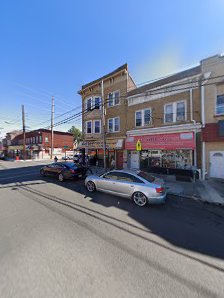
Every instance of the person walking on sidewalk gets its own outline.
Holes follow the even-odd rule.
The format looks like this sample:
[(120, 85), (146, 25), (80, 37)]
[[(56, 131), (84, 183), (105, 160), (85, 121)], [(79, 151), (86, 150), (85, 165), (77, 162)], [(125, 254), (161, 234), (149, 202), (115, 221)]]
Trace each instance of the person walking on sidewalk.
[(110, 170), (116, 169), (115, 168), (115, 160), (113, 156), (111, 159)]

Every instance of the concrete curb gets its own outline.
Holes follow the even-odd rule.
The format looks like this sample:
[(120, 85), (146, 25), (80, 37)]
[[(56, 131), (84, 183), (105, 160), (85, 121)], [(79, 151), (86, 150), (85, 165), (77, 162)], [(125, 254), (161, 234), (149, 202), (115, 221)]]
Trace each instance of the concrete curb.
[(218, 202), (214, 202), (206, 200), (204, 200), (200, 197), (196, 196), (190, 196), (182, 194), (175, 193), (171, 192), (167, 192), (168, 195), (170, 195), (183, 198), (188, 199), (192, 199), (196, 201), (199, 201), (206, 204), (222, 207), (224, 207), (224, 202), (223, 204)]

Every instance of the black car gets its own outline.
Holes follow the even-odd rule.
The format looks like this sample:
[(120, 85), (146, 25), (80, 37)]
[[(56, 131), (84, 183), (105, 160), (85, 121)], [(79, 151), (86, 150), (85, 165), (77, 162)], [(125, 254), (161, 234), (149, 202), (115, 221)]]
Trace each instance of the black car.
[(43, 176), (53, 176), (58, 178), (58, 180), (62, 182), (63, 181), (67, 179), (81, 178), (82, 177), (86, 175), (86, 169), (72, 162), (59, 162), (48, 165), (47, 165), (41, 168), (40, 173)]

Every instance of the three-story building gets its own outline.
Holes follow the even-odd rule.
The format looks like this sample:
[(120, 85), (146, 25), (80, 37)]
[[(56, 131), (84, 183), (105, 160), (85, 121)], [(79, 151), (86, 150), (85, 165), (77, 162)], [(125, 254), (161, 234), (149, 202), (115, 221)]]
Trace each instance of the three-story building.
[(106, 145), (107, 166), (109, 166), (112, 158), (116, 160), (116, 165), (119, 169), (123, 167), (123, 152), (126, 135), (127, 109), (127, 103), (126, 101), (127, 91), (136, 87), (128, 71), (128, 65), (124, 64), (112, 72), (102, 77), (87, 84), (83, 85), (79, 93), (82, 97), (83, 126), (83, 135), (84, 141), (80, 143), (79, 148), (83, 148), (92, 160), (98, 160), (101, 165), (103, 162), (103, 140), (105, 135)]

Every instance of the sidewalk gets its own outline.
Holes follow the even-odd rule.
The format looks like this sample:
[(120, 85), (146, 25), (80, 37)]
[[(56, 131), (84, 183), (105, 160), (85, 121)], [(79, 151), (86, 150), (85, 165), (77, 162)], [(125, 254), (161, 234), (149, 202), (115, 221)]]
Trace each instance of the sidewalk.
[[(198, 200), (209, 203), (224, 206), (224, 179), (211, 179), (203, 181), (197, 180), (194, 182), (177, 181), (175, 176), (169, 175), (165, 175), (151, 174), (157, 177), (162, 178), (165, 182), (167, 189), (167, 194), (173, 195), (184, 198)], [(104, 169), (101, 167), (95, 168), (97, 167), (91, 167), (93, 174), (100, 175), (104, 173)]]

